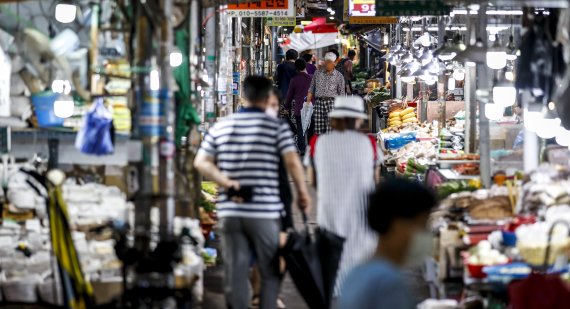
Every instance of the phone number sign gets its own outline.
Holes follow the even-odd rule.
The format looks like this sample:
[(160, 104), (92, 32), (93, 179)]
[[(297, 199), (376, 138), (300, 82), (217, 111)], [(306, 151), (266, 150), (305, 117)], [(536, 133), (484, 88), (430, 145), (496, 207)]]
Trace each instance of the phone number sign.
[(295, 17), (294, 0), (253, 0), (251, 1), (239, 1), (239, 3), (228, 3), (227, 12), (230, 17)]

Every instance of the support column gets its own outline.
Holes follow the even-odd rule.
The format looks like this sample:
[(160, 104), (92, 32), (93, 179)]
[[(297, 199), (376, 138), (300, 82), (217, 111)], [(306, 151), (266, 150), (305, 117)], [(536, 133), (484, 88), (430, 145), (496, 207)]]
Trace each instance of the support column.
[[(437, 94), (438, 98), (438, 117), (439, 121), (438, 128), (439, 133), (445, 125), (447, 117), (446, 112), (446, 91), (447, 84), (446, 79), (445, 72), (440, 71), (438, 78)], [(445, 22), (444, 17), (438, 17), (438, 47), (444, 46), (445, 42), (444, 38), (445, 36)]]
[[(478, 107), (479, 105), (479, 143), (480, 165), (480, 170), (482, 183), (485, 188), (489, 188), (491, 185), (491, 157), (489, 120), (484, 115), (485, 101), (479, 100)], [(486, 64), (477, 64), (477, 89), (490, 89), (492, 79), (489, 69)], [(482, 5), (479, 12), (478, 19), (478, 35), (483, 38), (486, 38), (486, 27), (487, 21), (486, 6)], [(483, 39), (483, 44), (487, 46), (487, 40)]]

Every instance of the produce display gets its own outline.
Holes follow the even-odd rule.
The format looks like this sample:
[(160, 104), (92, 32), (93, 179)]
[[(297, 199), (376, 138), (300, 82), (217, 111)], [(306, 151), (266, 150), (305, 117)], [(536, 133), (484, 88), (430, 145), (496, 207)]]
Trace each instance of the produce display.
[(388, 127), (398, 127), (402, 125), (402, 124), (413, 123), (417, 123), (418, 121), (417, 116), (413, 107), (407, 107), (409, 108), (395, 110), (389, 113), (388, 123)]
[(450, 181), (443, 183), (437, 187), (437, 191), (439, 198), (443, 199), (455, 193), (466, 192), (471, 192), (479, 189), (478, 184), (474, 181)]
[(366, 99), (369, 105), (373, 108), (379, 105), (383, 102), (391, 99), (391, 94), (389, 90), (381, 87), (379, 88), (374, 89), (367, 94)]
[(463, 163), (465, 164), (460, 164), (453, 167), (453, 170), (460, 175), (465, 175), (469, 176), (478, 175), (480, 174), (479, 165), (478, 163)]

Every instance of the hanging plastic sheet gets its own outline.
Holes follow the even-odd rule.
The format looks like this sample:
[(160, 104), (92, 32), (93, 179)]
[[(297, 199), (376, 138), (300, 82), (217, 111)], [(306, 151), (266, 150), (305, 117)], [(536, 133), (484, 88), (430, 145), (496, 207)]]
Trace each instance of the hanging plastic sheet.
[(114, 150), (112, 132), (112, 113), (104, 106), (102, 98), (96, 99), (91, 108), (85, 117), (84, 123), (77, 136), (75, 145), (77, 149), (86, 154), (95, 155), (105, 155), (112, 154)]
[(305, 102), (300, 112), (301, 112), (301, 119), (303, 131), (304, 136), (309, 127), (310, 126), (314, 108), (313, 104)]

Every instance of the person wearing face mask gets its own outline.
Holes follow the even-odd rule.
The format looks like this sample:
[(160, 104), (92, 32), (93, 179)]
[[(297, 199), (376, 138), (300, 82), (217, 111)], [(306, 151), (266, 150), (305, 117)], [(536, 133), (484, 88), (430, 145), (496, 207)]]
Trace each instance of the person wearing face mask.
[(344, 281), (349, 271), (372, 256), (377, 242), (377, 234), (367, 227), (365, 214), (368, 202), (368, 196), (372, 193), (379, 178), (379, 169), (382, 160), (377, 146), (375, 137), (370, 137), (357, 130), (368, 116), (365, 112), (363, 99), (359, 97), (347, 96), (336, 97), (335, 108), (329, 115), (332, 131), (326, 134), (312, 138), (305, 162), (308, 167), (308, 173), (312, 183), (316, 186), (318, 199), (317, 218), (318, 227), (345, 238), (344, 245), (333, 294), (333, 299), (342, 295), (345, 286)]
[(345, 86), (344, 77), (339, 71), (335, 69), (336, 63), (338, 56), (332, 52), (326, 52), (324, 59), (325, 61), (324, 68), (317, 70), (312, 79), (307, 96), (306, 104), (308, 104), (314, 100), (314, 106), (315, 134), (317, 135), (324, 134), (331, 131), (328, 115), (333, 108), (335, 97), (345, 95)]
[(431, 232), (426, 228), (429, 215), (436, 202), (434, 195), (422, 185), (404, 180), (394, 179), (380, 185), (370, 198), (370, 204), (368, 210), (368, 221), (371, 228), (379, 234), (379, 238), (375, 255), (370, 261), (354, 269), (346, 280), (346, 287), (339, 303), (339, 309), (351, 309), (355, 308), (364, 309), (410, 309), (415, 308), (420, 300), (416, 300), (406, 279), (405, 270), (421, 265), (426, 257), (430, 256), (433, 243)]

